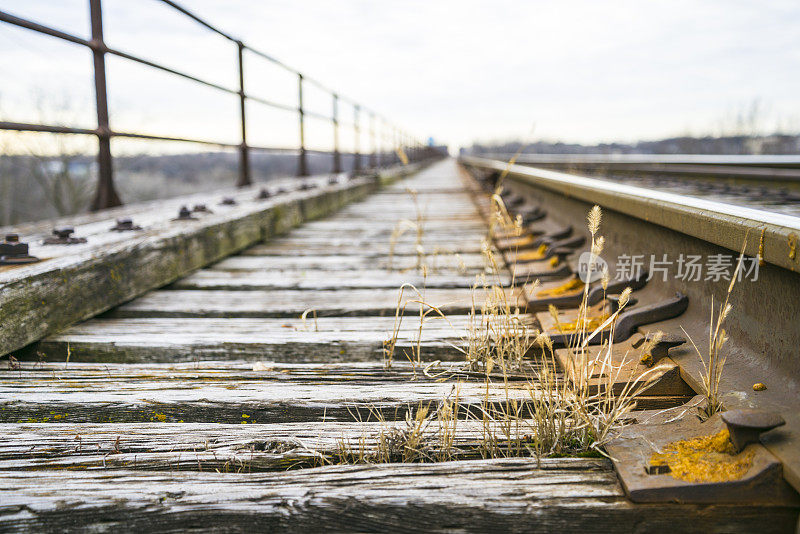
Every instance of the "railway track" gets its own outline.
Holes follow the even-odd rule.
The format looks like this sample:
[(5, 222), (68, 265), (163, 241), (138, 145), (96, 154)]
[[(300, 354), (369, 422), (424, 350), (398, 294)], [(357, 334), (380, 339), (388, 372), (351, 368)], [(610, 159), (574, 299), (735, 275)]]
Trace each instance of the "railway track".
[[(556, 154), (520, 154), (515, 161), (519, 164), (560, 171), (695, 197), (798, 216), (800, 212), (800, 160), (795, 156), (740, 156), (620, 154), (614, 155)], [(486, 158), (509, 162), (514, 154), (488, 154)]]
[[(0, 523), (10, 530), (149, 528), (179, 528), (394, 531), (576, 530), (614, 532), (645, 531), (793, 531), (800, 509), (795, 492), (779, 476), (798, 488), (800, 421), (797, 414), (798, 260), (790, 244), (799, 231), (792, 217), (727, 207), (514, 165), (505, 183), (507, 206), (527, 219), (522, 233), (485, 241), (495, 209), (483, 187), (506, 169), (504, 163), (465, 157), (460, 164), (445, 160), (392, 184), (387, 176), (381, 189), (374, 179), (326, 184), (260, 205), (252, 200), (256, 191), (241, 191), (236, 209), (213, 205), (217, 213), (180, 230), (198, 243), (179, 270), (150, 269), (122, 292), (109, 290), (116, 276), (97, 273), (129, 262), (132, 272), (159, 255), (172, 255), (175, 223), (165, 221), (163, 205), (136, 213), (150, 226), (134, 248), (120, 236), (82, 258), (63, 251), (60, 265), (99, 283), (99, 296), (72, 304), (45, 297), (42, 307), (19, 304), (70, 284), (43, 262), (0, 272), (6, 311), (11, 287), (24, 322), (4, 316), (3, 349), (15, 357), (0, 374)], [(659, 492), (635, 493), (607, 458), (594, 455), (531, 457), (533, 425), (509, 440), (501, 414), (511, 406), (530, 406), (551, 393), (534, 359), (521, 361), (511, 374), (465, 364), (473, 312), (485, 296), (475, 280), (489, 279), (521, 312), (513, 319), (540, 330), (548, 326), (539, 291), (563, 286), (576, 270), (587, 240), (586, 215), (595, 203), (603, 207), (604, 260), (649, 254), (734, 255), (746, 240), (745, 253), (764, 258), (756, 281), (742, 280), (732, 298), (735, 311), (727, 321), (729, 356), (721, 384), (726, 407), (778, 411), (787, 423), (779, 430), (763, 434), (758, 458), (777, 457), (783, 471), (767, 471), (759, 495), (733, 484), (680, 499)], [(705, 340), (712, 297), (723, 298), (728, 281), (646, 280), (630, 272), (608, 286), (635, 286), (617, 347), (633, 345), (653, 330)], [(631, 424), (692, 409), (701, 386), (699, 359), (693, 351), (665, 340), (657, 344), (665, 352), (637, 400)], [(558, 381), (576, 383), (558, 350)], [(417, 446), (407, 445), (419, 420), (429, 421)], [(554, 293), (564, 314), (574, 307), (564, 289)], [(225, 248), (236, 227), (258, 227)], [(89, 239), (102, 240), (109, 221), (92, 220), (98, 229)], [(602, 377), (594, 376), (587, 386), (603, 390)], [(601, 312), (614, 301), (603, 297), (596, 304)], [(522, 416), (514, 424), (534, 424)], [(487, 431), (498, 439), (487, 445)]]

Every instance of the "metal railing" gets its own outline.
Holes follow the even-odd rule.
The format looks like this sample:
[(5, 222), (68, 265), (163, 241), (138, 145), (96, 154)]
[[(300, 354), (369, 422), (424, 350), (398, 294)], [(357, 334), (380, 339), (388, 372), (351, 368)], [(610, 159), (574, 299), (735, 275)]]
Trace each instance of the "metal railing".
[[(389, 141), (394, 149), (402, 149), (411, 161), (416, 161), (428, 153), (423, 144), (376, 113), (353, 101), (345, 98), (315, 80), (224, 32), (171, 0), (158, 0), (222, 37), (237, 45), (238, 89), (232, 89), (201, 78), (107, 46), (104, 42), (101, 0), (89, 0), (91, 35), (90, 40), (25, 19), (0, 10), (0, 21), (87, 47), (93, 53), (97, 125), (96, 129), (76, 128), (67, 126), (0, 121), (0, 130), (92, 135), (98, 138), (98, 182), (91, 209), (95, 210), (122, 205), (114, 185), (111, 138), (130, 138), (159, 141), (171, 141), (193, 143), (238, 149), (239, 158), (237, 187), (252, 184), (249, 151), (290, 152), (294, 149), (250, 145), (247, 141), (246, 105), (248, 101), (298, 114), (299, 138), (297, 176), (308, 176), (307, 153), (332, 154), (332, 172), (342, 172), (339, 130), (340, 124), (339, 109), (342, 102), (348, 102), (353, 108), (354, 149), (353, 171), (362, 169), (362, 156), (360, 144), (362, 114), (368, 114), (370, 118), (369, 133), (371, 140), (368, 166), (373, 167), (387, 163), (384, 159), (387, 155), (380, 151), (375, 127), (377, 119), (383, 123), (381, 141)], [(195, 138), (177, 137), (113, 130), (110, 126), (107, 92), (105, 58), (108, 53), (182, 78), (239, 97), (241, 142), (237, 144)], [(245, 93), (244, 51), (249, 52), (280, 67), (297, 77), (298, 85), (297, 108)], [(333, 152), (306, 148), (305, 135), (305, 116), (330, 121), (333, 128)], [(332, 98), (332, 114), (329, 116), (303, 108), (303, 93), (305, 84), (314, 85)]]

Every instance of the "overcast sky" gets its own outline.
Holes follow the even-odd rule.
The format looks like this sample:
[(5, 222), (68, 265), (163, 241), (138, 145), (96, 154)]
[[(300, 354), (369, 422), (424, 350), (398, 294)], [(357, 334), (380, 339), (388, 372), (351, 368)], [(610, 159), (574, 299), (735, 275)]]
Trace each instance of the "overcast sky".
[[(181, 0), (184, 6), (234, 35), (388, 117), (421, 137), (431, 136), (454, 147), (478, 140), (524, 138), (535, 124), (535, 138), (585, 142), (647, 139), (689, 133), (717, 132), (723, 118), (759, 99), (765, 109), (763, 126), (800, 130), (800, 3), (796, 1), (583, 0), (533, 1), (408, 0), (404, 1), (346, 0)], [(107, 64), (113, 128), (237, 142), (237, 100), (112, 57)], [(67, 100), (69, 113), (79, 125), (93, 126), (91, 60), (87, 50), (0, 24), (0, 113), (9, 120), (29, 121), (52, 112), (53, 102)], [(108, 44), (235, 88), (235, 47), (155, 0), (104, 0), (106, 35)], [(84, 36), (89, 34), (87, 0), (0, 0), (0, 9)], [(248, 92), (294, 106), (297, 81), (260, 60), (248, 56)], [(255, 144), (294, 145), (297, 137), (294, 117), (251, 105), (250, 139)], [(330, 144), (330, 127), (310, 121), (309, 143), (324, 148)], [(329, 114), (330, 101), (309, 87), (307, 98), (310, 108)], [(44, 99), (46, 112), (34, 112), (36, 99)], [(351, 134), (343, 134), (343, 142), (351, 143)], [(343, 106), (343, 121), (352, 112)]]

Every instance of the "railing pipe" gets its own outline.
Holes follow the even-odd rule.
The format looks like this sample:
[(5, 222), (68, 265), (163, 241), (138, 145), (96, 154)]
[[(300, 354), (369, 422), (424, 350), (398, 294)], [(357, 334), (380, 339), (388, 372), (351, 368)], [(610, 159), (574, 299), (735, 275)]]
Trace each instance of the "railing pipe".
[(375, 120), (375, 116), (374, 112), (370, 112), (370, 130), (371, 150), (369, 158), (369, 167), (374, 168), (377, 166), (377, 145), (376, 141)]
[(89, 0), (91, 29), (91, 48), (93, 56), (96, 103), (98, 150), (97, 156), (98, 170), (98, 181), (95, 196), (91, 205), (91, 211), (122, 205), (115, 189), (113, 179), (113, 165), (110, 145), (111, 133), (109, 121), (105, 64), (105, 46), (103, 37), (102, 14), (101, 0)]
[(237, 183), (237, 187), (244, 187), (252, 184), (251, 171), (249, 157), (249, 148), (247, 144), (246, 127), (246, 102), (243, 53), (245, 47), (241, 41), (237, 41), (238, 53), (239, 87), (240, 110), (241, 144), (239, 148), (239, 177)]
[(360, 106), (356, 103), (353, 107), (354, 113), (354, 154), (353, 171), (359, 171), (361, 168), (360, 139)]
[(303, 177), (309, 175), (307, 166), (304, 125), (304, 116), (305, 114), (303, 102), (303, 75), (298, 72), (298, 105), (299, 129), (299, 134), (300, 148), (297, 175)]
[(339, 131), (338, 108), (339, 99), (338, 94), (333, 93), (333, 108), (332, 113), (333, 135), (333, 143), (334, 147), (333, 154), (333, 168), (332, 172), (337, 173), (342, 172), (340, 151), (339, 146)]

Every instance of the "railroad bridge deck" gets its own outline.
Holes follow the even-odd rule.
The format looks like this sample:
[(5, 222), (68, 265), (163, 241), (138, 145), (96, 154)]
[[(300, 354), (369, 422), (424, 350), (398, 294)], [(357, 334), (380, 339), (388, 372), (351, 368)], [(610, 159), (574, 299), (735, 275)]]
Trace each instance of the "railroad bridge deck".
[[(251, 189), (237, 193), (240, 207), (208, 206), (219, 212), (179, 230), (197, 241), (193, 247), (169, 247), (175, 227), (162, 214), (175, 212), (179, 201), (126, 210), (149, 227), (134, 248), (120, 236), (86, 254), (77, 266), (65, 257), (56, 261), (80, 283), (100, 280), (84, 301), (68, 306), (53, 300), (25, 311), (25, 320), (6, 328), (3, 340), (9, 348), (26, 328), (35, 330), (22, 344), (44, 338), (17, 354), (21, 361), (0, 373), (0, 521), (4, 528), (48, 530), (136, 528), (166, 530), (191, 528), (377, 531), (634, 531), (787, 531), (795, 527), (799, 507), (789, 504), (633, 504), (626, 496), (609, 459), (572, 457), (475, 459), (471, 446), (487, 432), (479, 416), (460, 420), (453, 442), (471, 453), (449, 462), (335, 465), (345, 451), (376, 451), (381, 433), (423, 405), (440, 406), (458, 389), (458, 416), (480, 413), (485, 400), (531, 399), (527, 383), (505, 389), (489, 384), (479, 372), (447, 371), (449, 362), (461, 362), (476, 294), (473, 288), (480, 274), (508, 287), (513, 275), (503, 263), (494, 274), (482, 253), (487, 232), (486, 199), (470, 176), (452, 160), (444, 160), (379, 189), (372, 179), (326, 184), (255, 209)], [(692, 396), (672, 390), (643, 397), (639, 409), (681, 406)], [(400, 300), (399, 287), (408, 282), (420, 289), (424, 303), (441, 308), (447, 319), (427, 315), (420, 335), (419, 306), (412, 288)], [(175, 259), (144, 269), (147, 259), (185, 253), (193, 259), (175, 265)], [(79, 231), (105, 231), (109, 221), (92, 216)], [(386, 366), (386, 342), (396, 332), (392, 366)], [(106, 284), (130, 275), (125, 291), (109, 290)], [(51, 272), (43, 264), (35, 274), (46, 289)], [(39, 323), (66, 309), (69, 316), (41, 327)], [(396, 314), (399, 301), (408, 303), (398, 329)], [(32, 288), (14, 285), (18, 301)], [(548, 217), (539, 224), (547, 231), (558, 226)], [(63, 287), (57, 296), (77, 298)], [(419, 361), (403, 356), (418, 350)]]

